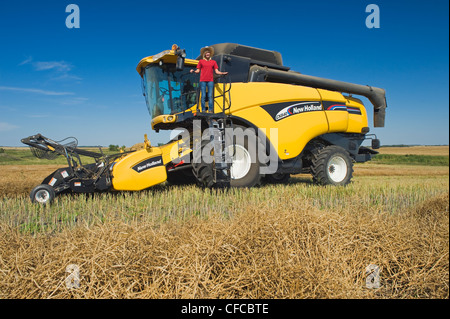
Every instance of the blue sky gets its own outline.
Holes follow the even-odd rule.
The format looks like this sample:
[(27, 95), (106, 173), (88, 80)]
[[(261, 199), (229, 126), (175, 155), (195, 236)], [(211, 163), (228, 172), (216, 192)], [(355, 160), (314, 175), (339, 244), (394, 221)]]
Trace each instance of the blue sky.
[[(188, 58), (196, 58), (201, 47), (217, 43), (232, 42), (281, 52), (284, 64), (301, 73), (382, 88), (386, 89), (388, 105), (385, 128), (373, 128), (370, 115), (371, 133), (377, 134), (383, 144), (449, 144), (449, 5), (447, 0), (413, 1), (344, 0), (288, 1), (211, 1), (202, 3), (182, 1), (105, 1), (101, 0), (27, 1), (0, 1), (0, 146), (21, 146), (20, 139), (38, 133), (56, 140), (71, 136), (77, 137), (81, 145), (103, 145), (116, 144), (130, 146), (143, 141), (144, 133), (148, 134), (153, 144), (168, 141), (168, 134), (151, 132), (150, 119), (141, 90), (140, 75), (134, 70), (141, 59), (168, 49), (175, 43), (186, 49)], [(380, 29), (366, 28), (366, 5), (376, 3), (380, 10)], [(73, 3), (80, 7), (80, 29), (66, 28), (66, 6)], [(362, 98), (371, 116), (372, 106), (367, 99)]]

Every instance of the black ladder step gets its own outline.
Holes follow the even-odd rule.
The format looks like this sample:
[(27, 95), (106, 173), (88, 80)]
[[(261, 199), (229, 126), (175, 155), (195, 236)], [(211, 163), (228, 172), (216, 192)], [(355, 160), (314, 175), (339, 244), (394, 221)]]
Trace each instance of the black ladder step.
[(212, 130), (210, 138), (213, 143), (214, 153), (214, 162), (213, 166), (214, 174), (214, 180), (216, 183), (229, 184), (231, 179), (230, 174), (230, 169), (231, 163), (227, 163), (226, 158), (226, 153), (225, 126), (223, 120), (212, 120), (210, 123), (210, 127)]

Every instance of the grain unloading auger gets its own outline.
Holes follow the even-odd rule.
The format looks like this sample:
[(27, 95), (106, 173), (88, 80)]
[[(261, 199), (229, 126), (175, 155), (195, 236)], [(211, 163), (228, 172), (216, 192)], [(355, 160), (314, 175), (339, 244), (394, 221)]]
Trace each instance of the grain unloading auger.
[[(196, 183), (205, 187), (251, 187), (259, 185), (263, 180), (267, 182), (286, 182), (291, 174), (310, 173), (318, 184), (347, 185), (352, 177), (354, 162), (366, 162), (376, 154), (380, 143), (374, 134), (369, 134), (368, 116), (363, 103), (352, 95), (366, 96), (373, 105), (373, 127), (384, 127), (386, 103), (385, 90), (378, 88), (310, 76), (295, 72), (283, 65), (280, 53), (231, 43), (221, 43), (210, 47), (220, 70), (228, 72), (228, 76), (215, 78), (213, 101), (207, 101), (204, 110), (200, 104), (199, 75), (189, 72), (197, 67), (199, 59), (186, 59), (185, 51), (174, 45), (171, 49), (143, 59), (136, 68), (142, 79), (143, 92), (151, 118), (152, 129), (156, 131), (177, 129), (180, 135), (163, 146), (153, 148), (145, 137), (145, 149), (108, 156), (90, 154), (97, 162), (91, 166), (80, 165), (57, 171), (45, 179), (41, 187), (51, 200), (60, 189), (84, 192), (111, 190), (138, 191), (166, 181), (173, 184)], [(81, 171), (90, 170), (87, 175), (77, 176), (76, 172), (81, 166)], [(367, 139), (372, 139), (372, 148), (361, 145)], [(32, 200), (39, 201), (37, 193), (36, 189), (31, 192)], [(58, 151), (54, 145), (46, 145), (55, 149), (43, 149), (49, 153)], [(66, 147), (61, 154), (67, 156), (72, 149)], [(82, 150), (75, 148), (74, 153), (82, 154)], [(65, 187), (57, 188), (61, 179)]]

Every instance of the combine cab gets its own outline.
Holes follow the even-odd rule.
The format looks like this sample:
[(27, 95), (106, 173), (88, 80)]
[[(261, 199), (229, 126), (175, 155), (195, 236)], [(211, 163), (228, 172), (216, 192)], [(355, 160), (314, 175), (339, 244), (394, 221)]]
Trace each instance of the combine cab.
[[(152, 147), (146, 138), (144, 150), (115, 155), (111, 157), (99, 156), (103, 169), (83, 177), (94, 186), (83, 188), (85, 192), (111, 190), (141, 190), (166, 181), (173, 184), (196, 183), (204, 187), (251, 187), (259, 185), (262, 181), (279, 183), (286, 182), (291, 174), (311, 173), (315, 182), (324, 185), (346, 185), (351, 181), (354, 162), (366, 162), (378, 153), (379, 141), (369, 130), (366, 107), (354, 95), (366, 96), (373, 105), (373, 127), (384, 127), (386, 102), (384, 89), (309, 76), (296, 72), (283, 65), (281, 53), (230, 43), (211, 45), (214, 52), (213, 58), (221, 71), (227, 71), (228, 75), (215, 78), (213, 100), (207, 101), (203, 110), (200, 103), (199, 75), (190, 71), (195, 70), (200, 58), (187, 60), (185, 51), (174, 45), (171, 49), (141, 60), (136, 68), (143, 81), (143, 92), (152, 121), (152, 130), (176, 130), (181, 133), (177, 138), (160, 147)], [(58, 188), (47, 178), (43, 183), (45, 189), (52, 188), (56, 195), (61, 189), (76, 191), (74, 184), (79, 182), (80, 176), (71, 175), (64, 187)], [(372, 148), (361, 146), (365, 139), (372, 139)], [(47, 153), (56, 152), (57, 148), (50, 146), (55, 149), (45, 149)], [(39, 200), (32, 192), (32, 199)]]

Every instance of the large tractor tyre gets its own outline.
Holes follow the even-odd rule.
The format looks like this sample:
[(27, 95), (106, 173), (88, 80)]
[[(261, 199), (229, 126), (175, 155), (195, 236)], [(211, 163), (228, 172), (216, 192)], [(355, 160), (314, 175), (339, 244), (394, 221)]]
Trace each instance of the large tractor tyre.
[(321, 185), (339, 185), (337, 186), (347, 185), (351, 180), (353, 172), (353, 163), (347, 151), (346, 151), (341, 147), (333, 145), (316, 150), (314, 153), (311, 168), (311, 172), (313, 176), (313, 181)]
[[(209, 188), (216, 187), (252, 187), (257, 186), (261, 183), (260, 167), (260, 163), (258, 159), (258, 147), (262, 147), (262, 144), (254, 132), (247, 132), (242, 140), (237, 137), (235, 145), (232, 134), (227, 131), (226, 138), (228, 147), (228, 151), (232, 154), (232, 164), (230, 169), (231, 175), (230, 185), (218, 184), (214, 182), (213, 155), (212, 145), (210, 141), (202, 141), (201, 147), (201, 151), (194, 152), (193, 159), (193, 172), (197, 179), (200, 186)], [(240, 129), (245, 130), (245, 128), (240, 126), (233, 126)]]
[(201, 146), (199, 150), (193, 150), (193, 156), (192, 171), (195, 178), (196, 176), (197, 184), (201, 187), (211, 188), (216, 187), (225, 187), (230, 185), (215, 185), (213, 174), (214, 175), (212, 158), (213, 154), (211, 145), (210, 141), (204, 140), (201, 142)]
[(37, 186), (31, 191), (30, 196), (32, 202), (44, 205), (49, 205), (54, 199), (56, 195), (54, 189), (50, 185), (44, 184), (42, 184)]
[(197, 180), (195, 176), (193, 174), (191, 169), (189, 168), (184, 168), (186, 169), (182, 169), (173, 171), (169, 171), (167, 174), (167, 182), (171, 185), (186, 185), (195, 184)]

